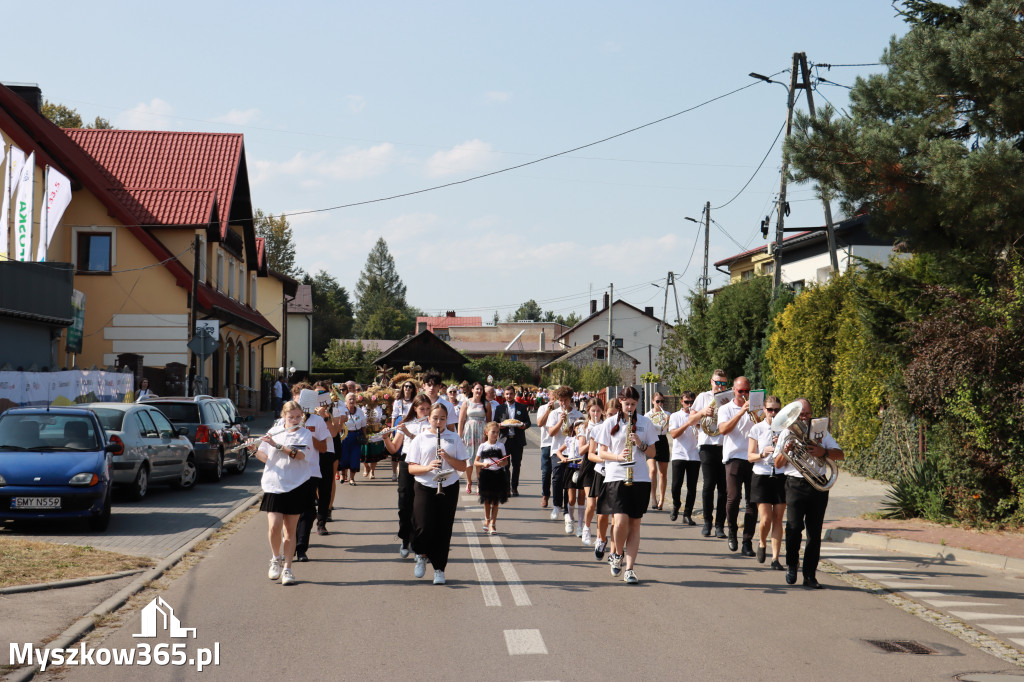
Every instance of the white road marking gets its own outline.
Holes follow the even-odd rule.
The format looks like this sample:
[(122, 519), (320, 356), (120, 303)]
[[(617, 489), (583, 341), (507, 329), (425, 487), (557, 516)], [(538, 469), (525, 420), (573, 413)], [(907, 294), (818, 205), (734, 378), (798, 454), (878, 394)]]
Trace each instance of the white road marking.
[[(950, 588), (953, 586), (946, 584), (934, 584), (910, 582), (884, 581), (879, 581), (884, 585), (895, 589), (910, 588)], [(902, 578), (901, 580), (906, 580), (906, 578)]]
[(492, 535), (489, 537), (500, 567), (512, 594), (514, 601), (517, 606), (528, 606), (532, 605), (530, 600), (508, 555), (499, 537)]
[(913, 591), (907, 590), (903, 593), (912, 597), (925, 599), (938, 597), (947, 598), (953, 597), (956, 595), (952, 595), (936, 590)]
[(1024, 633), (1024, 626), (1001, 625), (997, 624), (978, 624), (978, 626), (987, 629), (996, 634), (1020, 634)]
[(949, 601), (930, 599), (923, 599), (925, 602), (937, 607), (943, 608), (954, 607), (997, 607), (1001, 606), (1000, 604), (990, 603), (985, 603), (958, 601)]
[(1012, 638), (1009, 640), (1019, 646), (1024, 647), (1024, 639), (1014, 638)]
[(493, 582), (490, 572), (479, 544), (473, 524), (468, 519), (463, 519), (463, 523), (471, 556), (476, 570), (477, 578), (482, 590), (485, 606), (501, 606), (501, 601)]
[(1024, 615), (1003, 614), (978, 612), (970, 612), (950, 611), (951, 615), (964, 620), (1001, 619), (1020, 618), (1024, 618)]
[(540, 630), (536, 629), (521, 629), (517, 630), (504, 630), (505, 639), (509, 655), (518, 655), (549, 654), (541, 635)]
[(841, 565), (874, 566), (883, 566), (895, 569), (901, 568), (890, 561), (862, 559), (832, 559), (830, 560)]

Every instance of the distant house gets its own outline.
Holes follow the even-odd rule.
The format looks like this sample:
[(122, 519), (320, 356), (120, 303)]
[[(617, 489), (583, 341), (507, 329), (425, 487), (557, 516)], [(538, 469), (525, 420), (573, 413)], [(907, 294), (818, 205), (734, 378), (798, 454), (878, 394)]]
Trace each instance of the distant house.
[(482, 326), (448, 326), (449, 344), (471, 360), (496, 355), (502, 355), (508, 359), (526, 364), (538, 379), (541, 367), (565, 353), (565, 348), (554, 340), (569, 328), (556, 322), (530, 322), (500, 322), (494, 325)]
[(427, 329), (416, 334), (408, 336), (392, 345), (379, 356), (374, 362), (378, 367), (386, 365), (392, 368), (401, 368), (413, 361), (425, 369), (435, 369), (443, 375), (460, 375), (467, 359), (444, 341)]
[[(784, 239), (782, 253), (782, 282), (793, 285), (798, 289), (807, 284), (827, 281), (831, 271), (831, 267), (826, 234), (823, 228), (796, 233)], [(869, 217), (863, 214), (834, 224), (834, 228), (840, 272), (845, 272), (855, 257), (885, 263), (893, 251), (892, 240), (879, 238), (871, 234), (867, 229)], [(729, 275), (731, 284), (757, 276), (774, 275), (774, 258), (771, 250), (772, 244), (766, 244), (715, 262), (716, 269)]]
[(450, 339), (449, 328), (454, 326), (471, 327), (482, 327), (482, 317), (460, 317), (456, 315), (455, 311), (447, 311), (446, 316), (417, 316), (416, 321), (415, 334), (424, 331), (430, 331), (438, 337), (446, 341)]
[[(581, 369), (598, 362), (607, 362), (607, 339), (598, 339), (587, 343), (573, 347), (569, 352), (543, 366), (541, 370), (545, 370), (555, 363), (567, 363)], [(635, 358), (613, 346), (612, 352), (611, 365), (620, 372), (620, 385), (634, 385), (638, 383), (638, 368), (641, 363)]]
[[(657, 362), (661, 347), (663, 335), (667, 337), (673, 326), (666, 323), (663, 332), (661, 319), (655, 316), (653, 307), (639, 308), (620, 299), (614, 302), (611, 311), (612, 330), (614, 338), (613, 346), (639, 362), (638, 373), (658, 372)], [(595, 359), (604, 359), (607, 345), (609, 316), (608, 297), (606, 293), (603, 308), (598, 311), (596, 299), (591, 301), (591, 314), (572, 328), (562, 333), (557, 339), (568, 351), (601, 339), (606, 342), (604, 346), (594, 346)]]

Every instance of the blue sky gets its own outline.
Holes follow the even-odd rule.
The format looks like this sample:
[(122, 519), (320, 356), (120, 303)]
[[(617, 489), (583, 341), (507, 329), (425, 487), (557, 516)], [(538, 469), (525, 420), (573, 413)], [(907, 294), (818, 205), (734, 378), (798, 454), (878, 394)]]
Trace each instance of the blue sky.
[[(793, 51), (803, 51), (814, 64), (877, 63), (890, 38), (907, 30), (887, 1), (831, 2), (450, 2), (332, 3), (206, 2), (144, 3), (99, 1), (92, 3), (20, 3), (5, 12), (8, 42), (0, 80), (38, 83), (47, 99), (74, 107), (88, 120), (99, 114), (122, 128), (244, 132), (254, 206), (273, 213), (289, 213), (364, 201), (456, 181), (578, 146), (672, 114), (750, 83), (749, 71), (772, 74), (789, 68)], [(617, 297), (661, 310), (665, 274), (676, 272), (682, 296), (697, 283), (702, 264), (702, 231), (684, 217), (699, 218), (706, 200), (719, 207), (740, 190), (770, 147), (785, 117), (785, 90), (777, 85), (760, 84), (684, 115), (564, 157), (436, 192), (335, 211), (292, 216), (299, 265), (311, 271), (326, 269), (351, 291), (373, 242), (386, 238), (413, 305), (428, 311), (502, 317), (530, 297), (561, 313), (586, 312), (591, 289), (596, 299), (613, 281)], [(712, 215), (710, 262), (764, 243), (757, 228), (778, 192), (781, 155), (778, 144), (743, 195)], [(790, 186), (791, 226), (820, 225), (824, 216), (810, 186)], [(840, 67), (819, 73), (844, 86), (880, 67)], [(847, 89), (821, 83), (815, 104), (846, 105)], [(726, 282), (712, 267), (712, 286)]]

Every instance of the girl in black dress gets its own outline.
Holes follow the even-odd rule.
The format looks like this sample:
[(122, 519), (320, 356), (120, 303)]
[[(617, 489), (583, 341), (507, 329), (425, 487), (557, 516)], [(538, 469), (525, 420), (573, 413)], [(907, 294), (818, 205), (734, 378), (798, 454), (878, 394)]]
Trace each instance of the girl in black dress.
[(485, 442), (481, 443), (476, 453), (475, 466), (479, 471), (478, 487), (479, 501), (483, 504), (485, 513), (484, 531), (491, 535), (496, 534), (496, 519), (500, 504), (507, 502), (509, 495), (509, 479), (507, 465), (508, 458), (503, 444), (498, 442), (500, 431), (499, 423), (491, 421), (484, 426)]

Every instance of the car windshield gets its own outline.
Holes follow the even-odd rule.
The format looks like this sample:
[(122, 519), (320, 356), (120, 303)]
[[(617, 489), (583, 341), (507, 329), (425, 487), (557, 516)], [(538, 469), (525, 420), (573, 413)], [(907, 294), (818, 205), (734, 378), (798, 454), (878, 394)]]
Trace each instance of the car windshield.
[(229, 400), (221, 400), (217, 401), (220, 406), (228, 416), (229, 420), (234, 420), (237, 416), (237, 412), (233, 403)]
[(103, 428), (107, 431), (119, 431), (123, 430), (123, 423), (126, 412), (121, 410), (106, 408), (93, 408), (93, 411), (99, 419)]
[(167, 402), (155, 403), (149, 403), (158, 409), (173, 423), (201, 423), (199, 416), (199, 412), (198, 405), (194, 403), (177, 403)]
[(102, 447), (93, 421), (86, 416), (48, 413), (14, 414), (7, 413), (0, 418), (0, 451), (95, 451)]

